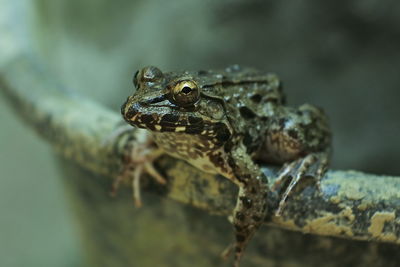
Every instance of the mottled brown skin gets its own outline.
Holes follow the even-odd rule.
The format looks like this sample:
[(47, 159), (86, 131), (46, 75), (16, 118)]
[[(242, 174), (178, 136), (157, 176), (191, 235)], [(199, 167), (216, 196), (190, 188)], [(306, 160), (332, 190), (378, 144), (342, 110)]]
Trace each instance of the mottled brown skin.
[(318, 179), (323, 175), (328, 163), (328, 151), (330, 143), (330, 133), (325, 116), (319, 109), (309, 105), (304, 105), (296, 109), (284, 106), (285, 100), (280, 82), (276, 75), (234, 65), (223, 70), (188, 72), (190, 71), (162, 73), (157, 67), (146, 67), (135, 74), (134, 81), (137, 91), (129, 97), (121, 109), (124, 119), (130, 124), (150, 131), (156, 144), (167, 154), (185, 160), (205, 172), (221, 174), (239, 186), (238, 200), (231, 219), (235, 230), (236, 242), (225, 251), (226, 256), (233, 248), (235, 255), (234, 267), (238, 265), (245, 247), (265, 218), (267, 209), (266, 196), (269, 190), (267, 178), (255, 162), (260, 161), (268, 163), (289, 163), (282, 168), (279, 182), (289, 176), (293, 178), (283, 195), (280, 209), (284, 204), (287, 196), (301, 177), (310, 172)]

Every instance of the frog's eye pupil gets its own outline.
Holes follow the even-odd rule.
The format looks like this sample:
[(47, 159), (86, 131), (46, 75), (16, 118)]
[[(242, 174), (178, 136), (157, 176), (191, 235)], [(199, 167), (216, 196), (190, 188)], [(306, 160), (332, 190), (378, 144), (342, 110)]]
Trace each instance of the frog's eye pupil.
[(170, 85), (170, 98), (171, 102), (180, 106), (185, 107), (191, 106), (195, 104), (199, 99), (200, 95), (200, 91), (199, 88), (195, 82), (191, 80), (181, 80)]
[(184, 94), (188, 94), (191, 93), (192, 90), (193, 89), (187, 86), (185, 86), (182, 90), (182, 91)]

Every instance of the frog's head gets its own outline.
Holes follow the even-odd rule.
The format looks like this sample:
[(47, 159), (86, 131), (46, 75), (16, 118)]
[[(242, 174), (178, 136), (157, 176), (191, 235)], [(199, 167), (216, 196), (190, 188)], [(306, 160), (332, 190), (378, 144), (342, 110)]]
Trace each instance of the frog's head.
[(194, 76), (187, 72), (175, 73), (164, 73), (156, 67), (150, 66), (137, 71), (134, 77), (133, 82), (136, 88), (136, 92), (131, 96), (129, 96), (121, 108), (121, 112), (124, 118), (129, 124), (152, 131), (159, 132), (172, 132), (201, 135), (210, 138), (216, 138), (222, 141), (226, 141), (231, 135), (222, 103), (206, 96), (202, 94), (202, 89), (199, 81)]
[(324, 147), (329, 147), (331, 140), (331, 136), (327, 118), (322, 110), (314, 106), (307, 104), (305, 104), (296, 109), (288, 108), (286, 107), (284, 112), (271, 121), (271, 126), (267, 134), (267, 147), (271, 152), (275, 150), (278, 157), (274, 161), (285, 161), (294, 159), (314, 151), (321, 151)]

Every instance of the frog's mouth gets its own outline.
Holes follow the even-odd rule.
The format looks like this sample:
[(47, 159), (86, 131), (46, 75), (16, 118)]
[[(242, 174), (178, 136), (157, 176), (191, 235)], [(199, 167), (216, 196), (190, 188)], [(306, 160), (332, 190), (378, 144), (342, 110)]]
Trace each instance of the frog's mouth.
[(226, 142), (231, 136), (231, 132), (227, 125), (219, 121), (213, 121), (208, 118), (202, 117), (199, 113), (194, 110), (184, 109), (186, 110), (178, 109), (164, 102), (157, 103), (157, 105), (138, 102), (133, 102), (128, 99), (126, 103), (121, 108), (121, 112), (125, 120), (130, 124), (137, 127), (147, 129), (153, 132), (173, 132), (181, 134), (186, 134), (202, 136), (207, 139), (213, 139), (216, 145)]
[(196, 116), (193, 111), (187, 110), (188, 111), (178, 110), (170, 105), (166, 104), (161, 101), (156, 105), (153, 103), (150, 104), (137, 102), (133, 103), (128, 100), (121, 108), (121, 112), (125, 120), (130, 124), (137, 127), (159, 132), (178, 132), (190, 134), (200, 134), (211, 124), (203, 120), (203, 118)]

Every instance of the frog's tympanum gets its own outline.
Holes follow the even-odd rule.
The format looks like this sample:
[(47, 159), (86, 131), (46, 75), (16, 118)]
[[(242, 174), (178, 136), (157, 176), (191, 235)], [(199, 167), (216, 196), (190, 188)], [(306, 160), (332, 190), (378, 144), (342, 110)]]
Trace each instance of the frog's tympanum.
[(247, 244), (264, 220), (267, 209), (267, 195), (270, 190), (267, 178), (256, 162), (284, 164), (279, 174), (278, 183), (289, 176), (291, 180), (283, 196), (277, 212), (279, 214), (287, 196), (298, 181), (304, 176), (312, 176), (318, 181), (324, 174), (328, 165), (331, 136), (326, 117), (320, 109), (307, 104), (294, 108), (285, 105), (285, 99), (280, 81), (276, 75), (234, 65), (223, 70), (168, 72), (164, 73), (156, 67), (146, 67), (137, 72), (134, 77), (135, 93), (127, 99), (121, 110), (124, 119), (131, 125), (147, 129), (160, 150), (172, 156), (181, 159), (206, 172), (222, 175), (238, 185), (239, 192), (232, 218), (236, 240), (226, 251), (227, 256), (232, 249), (235, 254), (234, 266), (238, 266), (242, 254)]

